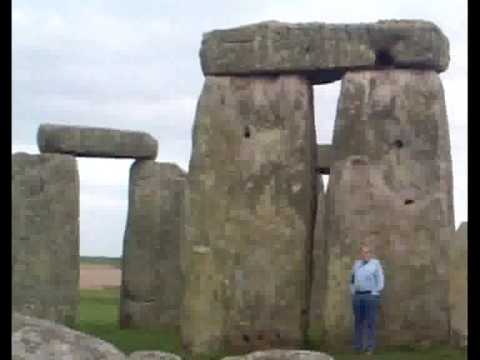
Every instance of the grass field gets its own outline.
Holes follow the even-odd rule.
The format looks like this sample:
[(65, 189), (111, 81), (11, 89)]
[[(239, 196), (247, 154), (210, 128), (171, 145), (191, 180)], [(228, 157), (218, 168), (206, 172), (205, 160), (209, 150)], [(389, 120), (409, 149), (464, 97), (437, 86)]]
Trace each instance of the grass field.
[(119, 294), (119, 288), (98, 290), (84, 289), (80, 290), (80, 304), (76, 329), (80, 331), (94, 335), (113, 344), (126, 353), (141, 350), (159, 350), (176, 353), (180, 351), (180, 342), (178, 334), (168, 331), (154, 331), (127, 329), (119, 329), (118, 324)]
[[(91, 334), (113, 344), (121, 350), (128, 354), (134, 351), (145, 350), (155, 350), (175, 353), (186, 359), (187, 355), (182, 351), (179, 334), (172, 331), (155, 331), (124, 329), (118, 329), (119, 292), (118, 288), (100, 290), (86, 289), (80, 290), (80, 301), (78, 322), (75, 328), (83, 332)], [(398, 349), (380, 350), (374, 355), (370, 357), (348, 353), (329, 353), (337, 360), (348, 360), (369, 358), (379, 360), (453, 360), (461, 360), (466, 359), (466, 351), (449, 349), (445, 347), (425, 350)], [(205, 357), (206, 358), (217, 359), (220, 357)], [(311, 349), (320, 351), (322, 349)]]

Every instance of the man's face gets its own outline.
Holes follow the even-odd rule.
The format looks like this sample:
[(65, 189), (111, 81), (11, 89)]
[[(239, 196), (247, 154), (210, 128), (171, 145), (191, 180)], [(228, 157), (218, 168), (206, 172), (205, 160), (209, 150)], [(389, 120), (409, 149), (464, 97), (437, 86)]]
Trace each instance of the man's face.
[(367, 247), (362, 247), (361, 250), (361, 258), (366, 261), (370, 260), (371, 256), (370, 249)]

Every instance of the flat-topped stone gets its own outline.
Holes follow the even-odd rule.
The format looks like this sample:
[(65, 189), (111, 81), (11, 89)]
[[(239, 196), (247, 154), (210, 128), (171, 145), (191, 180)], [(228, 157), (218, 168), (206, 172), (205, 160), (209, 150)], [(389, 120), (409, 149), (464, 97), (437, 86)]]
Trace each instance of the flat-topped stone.
[(128, 360), (181, 360), (183, 359), (179, 356), (171, 353), (162, 352), (158, 351), (136, 351), (138, 352), (131, 353), (129, 356)]
[(369, 69), (388, 66), (393, 67), (430, 69), (440, 72), (447, 70), (449, 62), (449, 42), (438, 26), (430, 22), (418, 20), (386, 20), (373, 23), (347, 24), (305, 23), (298, 24), (270, 21), (223, 30), (215, 30), (204, 34), (200, 54), (202, 70), (205, 75), (238, 75), (294, 73), (306, 73), (313, 83), (325, 83), (337, 80), (347, 71), (358, 69)]
[(143, 132), (119, 130), (104, 128), (47, 124), (41, 124), (38, 130), (37, 142), (41, 153), (60, 153), (86, 157), (132, 158), (141, 159), (155, 159), (157, 155), (158, 145), (157, 140), (147, 133)]
[(12, 359), (19, 360), (46, 359), (97, 360), (125, 360), (126, 356), (111, 344), (97, 338), (50, 321), (22, 315), (17, 313), (12, 313)]
[(326, 353), (303, 350), (291, 350), (271, 349), (273, 350), (258, 351), (243, 355), (237, 356), (231, 356), (223, 358), (222, 360), (333, 360), (335, 359)]

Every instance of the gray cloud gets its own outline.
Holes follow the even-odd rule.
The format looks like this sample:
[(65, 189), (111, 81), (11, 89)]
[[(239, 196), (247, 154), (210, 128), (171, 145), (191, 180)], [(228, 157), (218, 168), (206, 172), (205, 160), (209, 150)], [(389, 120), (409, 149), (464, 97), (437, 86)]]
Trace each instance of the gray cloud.
[[(467, 125), (467, 8), (465, 0), (453, 2), (448, 0), (437, 1), (433, 4), (414, 0), (395, 2), (365, 0), (359, 3), (343, 0), (328, 3), (316, 0), (290, 1), (236, 1), (206, 0), (201, 2), (172, 0), (141, 0), (134, 2), (121, 2), (112, 0), (50, 1), (16, 0), (13, 5), (13, 86), (12, 152), (22, 148), (36, 153), (35, 139), (38, 126), (43, 122), (108, 127), (147, 131), (159, 140), (159, 161), (175, 162), (187, 170), (191, 147), (191, 132), (197, 99), (203, 83), (198, 54), (202, 33), (215, 29), (232, 27), (270, 19), (292, 22), (366, 22), (389, 18), (412, 18), (430, 20), (438, 24), (450, 39), (451, 67), (442, 76), (446, 93), (455, 175), (455, 207), (457, 223), (467, 218), (467, 152), (466, 147)], [(128, 162), (123, 163), (107, 160), (101, 165), (93, 160), (80, 160), (82, 192), (81, 211), (81, 254), (120, 255), (127, 205)], [(330, 143), (340, 82), (325, 86), (315, 86), (315, 113), (318, 142)], [(95, 199), (102, 199), (96, 206)], [(100, 217), (106, 221), (96, 222)]]

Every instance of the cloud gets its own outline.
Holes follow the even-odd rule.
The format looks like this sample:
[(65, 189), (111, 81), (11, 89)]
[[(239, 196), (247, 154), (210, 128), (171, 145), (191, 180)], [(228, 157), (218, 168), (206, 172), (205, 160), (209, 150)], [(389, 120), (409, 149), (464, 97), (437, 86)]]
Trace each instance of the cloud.
[[(100, 184), (106, 180), (103, 173), (97, 177), (102, 181), (95, 182), (81, 181), (86, 179), (80, 179), (80, 253), (84, 255), (99, 256), (97, 255), (121, 256), (122, 252), (124, 234), (128, 211), (128, 176), (117, 165), (117, 169), (113, 168), (113, 173), (117, 175), (110, 184)], [(83, 171), (80, 172), (82, 178), (82, 173), (87, 176), (91, 172)], [(104, 163), (109, 160), (103, 160)], [(84, 168), (82, 170), (88, 170)]]
[(24, 144), (12, 144), (12, 153), (23, 152), (30, 154), (39, 154), (39, 150), (37, 146), (38, 145)]
[(130, 159), (117, 159), (77, 158), (80, 178), (80, 183), (81, 187), (88, 186), (111, 186), (116, 187), (120, 186), (125, 187), (128, 185), (128, 180), (130, 167), (134, 160)]
[[(80, 198), (81, 216), (86, 212), (90, 212), (93, 210), (95, 211), (99, 209), (116, 212), (126, 210), (128, 209), (128, 198), (126, 195), (123, 199), (119, 196), (108, 196), (101, 192), (87, 192), (83, 189), (80, 194)], [(126, 190), (122, 188), (121, 190)]]
[(107, 256), (118, 257), (122, 255), (123, 242), (127, 213), (124, 209), (110, 210), (101, 209), (96, 211), (90, 211), (82, 212), (80, 216), (80, 254), (84, 256)]
[(314, 86), (314, 112), (316, 129), (317, 143), (328, 144), (332, 143), (333, 130), (336, 114), (338, 100), (340, 95), (340, 81), (336, 81), (336, 82), (328, 84)]
[[(272, 0), (261, 1), (251, 0), (228, 2), (221, 0), (206, 0), (201, 2), (170, 0), (142, 0), (135, 2), (84, 0), (79, 2), (15, 0), (12, 13), (12, 77), (12, 152), (22, 149), (37, 154), (36, 135), (38, 126), (43, 122), (147, 131), (159, 141), (158, 161), (174, 162), (187, 170), (191, 147), (191, 132), (196, 104), (204, 78), (201, 72), (198, 52), (203, 32), (273, 19), (291, 22), (367, 22), (390, 18), (411, 18), (431, 20), (438, 24), (450, 40), (451, 63), (447, 72), (441, 74), (445, 90), (450, 127), (455, 181), (455, 208), (457, 220), (466, 220), (467, 148), (467, 8), (465, 0), (453, 2), (448, 0), (436, 1), (433, 7), (431, 3), (412, 0), (393, 2), (377, 0), (324, 2), (315, 0), (286, 1)], [(125, 218), (114, 218), (114, 207), (119, 209), (127, 191), (128, 173), (131, 162), (124, 160), (79, 159), (81, 189), (90, 192), (82, 195), (84, 205), (89, 204), (88, 215), (83, 215), (84, 221), (94, 221), (95, 214), (103, 213), (113, 225), (100, 236), (120, 242)], [(315, 86), (315, 110), (318, 142), (330, 143), (340, 82), (323, 87)], [(109, 246), (99, 247), (93, 231), (102, 231), (94, 222), (82, 230), (82, 234), (99, 254), (108, 254)], [(82, 241), (82, 253), (90, 248)], [(102, 243), (111, 243), (103, 238)]]

